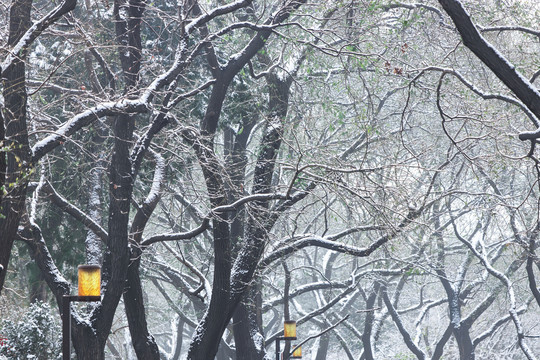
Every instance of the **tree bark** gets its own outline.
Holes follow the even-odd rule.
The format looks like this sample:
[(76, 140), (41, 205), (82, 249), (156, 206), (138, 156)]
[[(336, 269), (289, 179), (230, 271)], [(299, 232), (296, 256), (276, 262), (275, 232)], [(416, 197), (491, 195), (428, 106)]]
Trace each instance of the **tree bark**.
[(380, 285), (378, 282), (374, 282), (374, 287), (366, 302), (366, 312), (367, 310), (366, 318), (364, 324), (364, 331), (362, 335), (362, 341), (363, 345), (364, 353), (363, 357), (367, 360), (374, 360), (373, 350), (372, 345), (371, 337), (373, 326), (373, 322), (375, 318), (374, 311), (374, 307), (375, 303), (379, 290)]
[(143, 301), (143, 292), (141, 284), (141, 280), (139, 274), (142, 251), (138, 248), (133, 249), (132, 261), (128, 268), (127, 281), (127, 285), (126, 290), (123, 295), (125, 309), (133, 345), (138, 359), (145, 360), (159, 360), (160, 356), (159, 349), (152, 335), (149, 333), (146, 318), (146, 310)]
[[(525, 105), (539, 120), (540, 118), (540, 94), (536, 89), (507, 59), (482, 37), (466, 11), (460, 1), (456, 0), (439, 0), (439, 3), (452, 19), (463, 40), (464, 45), (472, 51)], [(520, 135), (521, 140), (534, 139), (540, 137), (540, 128), (537, 131)], [(537, 121), (535, 125), (538, 129), (539, 125)]]
[(10, 54), (11, 61), (6, 63), (7, 67), (0, 69), (0, 74), (3, 82), (4, 104), (0, 118), (1, 123), (0, 140), (0, 204), (0, 264), (4, 269), (0, 274), (0, 293), (3, 288), (13, 245), (21, 218), (24, 212), (24, 204), (29, 176), (33, 171), (33, 160), (28, 141), (27, 116), (27, 100), (25, 66), (28, 48), (37, 37), (47, 28), (61, 17), (75, 8), (76, 0), (66, 0), (37, 22), (31, 33), (27, 36), (23, 36), (31, 27), (32, 23), (31, 18), (32, 0), (13, 0), (10, 9), (8, 47), (16, 53)]
[[(0, 293), (3, 287), (8, 268), (12, 247), (24, 209), (24, 204), (27, 186), (27, 177), (32, 169), (30, 148), (28, 141), (27, 118), (26, 68), (25, 63), (28, 52), (23, 48), (9, 67), (2, 70), (4, 105), (2, 117), (2, 135), (0, 147), (6, 147), (6, 153), (0, 152), (3, 159), (0, 163), (0, 170), (4, 187), (0, 192), (7, 192), (1, 197), (0, 212), (0, 263), (4, 269), (0, 274)], [(31, 16), (32, 0), (14, 0), (10, 10), (10, 17), (8, 46), (14, 46), (29, 28), (31, 24)]]
[(261, 324), (257, 316), (258, 310), (260, 305), (257, 302), (255, 289), (250, 288), (246, 294), (243, 301), (237, 306), (233, 316), (233, 328), (236, 351), (236, 360), (263, 360), (266, 354), (265, 351), (264, 337), (262, 333)]
[[(263, 250), (266, 237), (265, 227), (260, 225), (259, 221), (267, 216), (268, 203), (260, 202), (255, 204), (256, 211), (251, 214), (258, 220), (248, 220), (245, 242), (234, 262), (236, 273), (232, 273), (231, 233), (227, 217), (223, 215), (213, 221), (214, 265), (213, 291), (208, 310), (196, 330), (188, 352), (188, 360), (205, 360), (214, 358), (224, 331), (252, 279)], [(226, 203), (226, 188), (223, 183), (221, 168), (215, 159), (214, 148), (214, 138), (227, 89), (235, 76), (264, 46), (272, 32), (264, 30), (254, 36), (238, 57), (232, 58), (225, 67), (220, 68), (211, 49), (207, 50), (210, 64), (214, 64), (211, 69), (217, 80), (212, 89), (205, 115), (200, 126), (201, 130), (200, 139), (187, 139), (195, 148), (205, 179), (212, 206), (218, 206)], [(252, 193), (261, 193), (271, 182), (275, 156), (281, 140), (273, 139), (280, 136), (278, 128), (274, 132), (270, 132), (270, 141), (261, 143), (265, 146), (257, 162)], [(289, 17), (292, 11), (301, 6), (305, 0), (291, 2), (265, 23), (272, 24), (281, 23)]]

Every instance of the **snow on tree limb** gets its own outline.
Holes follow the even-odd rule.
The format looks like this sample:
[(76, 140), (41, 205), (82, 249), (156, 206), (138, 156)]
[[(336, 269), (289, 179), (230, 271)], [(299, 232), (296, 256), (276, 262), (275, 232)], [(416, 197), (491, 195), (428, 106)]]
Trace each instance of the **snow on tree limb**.
[(412, 80), (415, 81), (426, 72), (431, 71), (437, 71), (442, 73), (441, 77), (447, 75), (451, 75), (458, 79), (460, 82), (477, 95), (486, 100), (499, 100), (519, 107), (529, 118), (534, 125), (540, 128), (540, 120), (532, 113), (530, 109), (519, 100), (513, 97), (498, 93), (488, 93), (477, 87), (462, 74), (458, 70), (433, 66), (429, 66), (421, 70), (419, 74)]
[[(32, 148), (33, 160), (37, 161), (47, 153), (59, 145), (63, 140), (102, 116), (111, 115), (117, 115), (123, 113), (136, 113), (147, 112), (150, 108), (152, 99), (157, 91), (174, 81), (181, 72), (190, 62), (197, 51), (202, 46), (203, 42), (199, 43), (191, 53), (191, 57), (187, 52), (187, 37), (200, 26), (218, 16), (226, 14), (248, 5), (253, 0), (242, 0), (216, 8), (209, 13), (200, 16), (192, 21), (186, 26), (185, 31), (175, 53), (175, 60), (172, 66), (166, 71), (154, 79), (138, 98), (134, 99), (123, 99), (116, 101), (105, 102), (97, 105), (75, 116), (66, 122), (56, 131), (52, 134), (37, 142)], [(252, 23), (243, 26), (257, 26)], [(3, 64), (0, 70), (6, 68)], [(19, 42), (23, 42), (24, 38)]]
[(21, 52), (25, 52), (37, 37), (46, 29), (61, 17), (74, 9), (76, 5), (77, 0), (66, 0), (56, 7), (37, 22), (31, 26), (12, 49), (10, 49), (9, 53), (5, 59), (0, 64), (0, 75), (9, 68), (14, 61), (19, 57)]
[(401, 318), (396, 310), (393, 305), (387, 293), (387, 289), (385, 285), (381, 285), (381, 294), (384, 302), (395, 324), (402, 336), (404, 341), (411, 352), (415, 354), (418, 359), (425, 359), (426, 355), (418, 346), (413, 340), (408, 332), (405, 327)]
[[(425, 206), (420, 210), (411, 210), (405, 219), (402, 220), (396, 229), (380, 237), (366, 248), (361, 248), (337, 242), (337, 235), (330, 237), (324, 237), (313, 235), (309, 235), (303, 236), (282, 247), (278, 248), (261, 260), (260, 265), (264, 267), (276, 260), (306, 247), (315, 246), (320, 247), (354, 256), (363, 257), (368, 256), (375, 251), (402, 232), (406, 226), (420, 216), (423, 210), (427, 207)], [(352, 231), (347, 230), (340, 233), (340, 236), (344, 236), (354, 232), (375, 230), (379, 230), (382, 228), (378, 225), (369, 226), (359, 227)]]
[(536, 359), (536, 357), (532, 352), (527, 344), (526, 345), (523, 326), (516, 308), (516, 297), (514, 289), (514, 285), (507, 276), (507, 275), (502, 272), (495, 269), (492, 265), (490, 261), (486, 256), (486, 249), (482, 239), (478, 239), (478, 244), (473, 244), (462, 237), (457, 229), (455, 222), (453, 222), (454, 232), (456, 236), (474, 255), (483, 265), (490, 274), (499, 280), (507, 289), (510, 302), (508, 311), (514, 323), (516, 330), (518, 342), (519, 345), (527, 359), (532, 360)]
[[(537, 119), (540, 119), (540, 94), (534, 85), (533, 85), (492, 45), (481, 35), (478, 29), (473, 23), (469, 15), (459, 0), (439, 0), (439, 2), (452, 19), (463, 40), (464, 45), (472, 51), (484, 64), (488, 66), (491, 70), (531, 111)], [(522, 140), (528, 140), (540, 137), (540, 131), (538, 130), (519, 137)], [(535, 127), (539, 127), (538, 122), (534, 122)]]
[(141, 246), (148, 246), (156, 242), (180, 240), (190, 239), (200, 234), (209, 229), (211, 219), (224, 213), (233, 211), (250, 202), (280, 199), (284, 199), (288, 197), (283, 194), (264, 193), (266, 194), (256, 194), (243, 197), (230, 204), (216, 207), (210, 210), (199, 226), (186, 232), (171, 234), (162, 234), (153, 236), (141, 242)]
[(91, 230), (100, 238), (103, 243), (108, 244), (108, 236), (107, 231), (91, 218), (83, 211), (72, 204), (58, 193), (56, 191), (48, 181), (43, 186), (43, 190), (50, 198), (53, 203), (64, 211), (83, 224)]
[(148, 104), (141, 99), (132, 100), (126, 99), (114, 102), (105, 102), (89, 109), (75, 116), (66, 122), (61, 126), (52, 134), (37, 142), (32, 148), (32, 157), (34, 162), (36, 162), (70, 136), (82, 128), (88, 125), (99, 118), (108, 115), (115, 115), (125, 113), (146, 112), (148, 109)]

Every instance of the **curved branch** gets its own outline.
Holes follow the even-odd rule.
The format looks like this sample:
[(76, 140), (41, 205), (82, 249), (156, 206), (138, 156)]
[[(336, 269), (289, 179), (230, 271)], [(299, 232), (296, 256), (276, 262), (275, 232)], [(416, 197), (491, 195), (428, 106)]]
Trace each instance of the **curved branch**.
[(426, 354), (415, 344), (407, 330), (406, 330), (400, 317), (393, 305), (387, 293), (387, 288), (383, 285), (381, 288), (381, 294), (384, 302), (395, 324), (403, 338), (404, 341), (408, 348), (415, 354), (418, 359), (422, 360), (426, 358)]
[(540, 31), (538, 30), (522, 26), (505, 26), (485, 27), (477, 26), (480, 31), (483, 32), (492, 32), (513, 31), (517, 31), (522, 32), (540, 37)]
[(90, 217), (81, 210), (72, 204), (58, 193), (56, 191), (48, 181), (43, 185), (42, 189), (46, 193), (53, 203), (65, 212), (84, 225), (98, 236), (103, 243), (108, 244), (108, 232)]
[(474, 93), (480, 97), (485, 100), (499, 100), (516, 106), (520, 108), (529, 118), (535, 125), (535, 126), (540, 127), (540, 122), (538, 119), (525, 104), (518, 100), (512, 97), (501, 94), (494, 94), (486, 93), (477, 87), (469, 81), (458, 71), (452, 69), (433, 66), (423, 68), (420, 72), (413, 80), (413, 82), (421, 76), (424, 72), (429, 71), (438, 71), (442, 72), (441, 78), (448, 74), (452, 75), (456, 78), (464, 85)]
[[(509, 313), (514, 323), (517, 333), (518, 343), (524, 354), (529, 360), (536, 359), (536, 358), (524, 340), (525, 337), (523, 331), (523, 327), (516, 308), (516, 299), (513, 284), (505, 274), (495, 269), (486, 257), (483, 251), (479, 252), (473, 244), (461, 236), (458, 231), (455, 223), (453, 221), (454, 233), (461, 242), (468, 247), (470, 251), (474, 254), (490, 274), (500, 280), (506, 287), (508, 292), (510, 303)], [(482, 240), (480, 238), (479, 242), (483, 249)]]
[[(463, 40), (464, 45), (472, 51), (484, 64), (488, 66), (491, 70), (531, 111), (537, 119), (540, 118), (540, 94), (536, 88), (494, 47), (480, 34), (477, 28), (473, 23), (469, 15), (462, 5), (458, 0), (439, 0), (439, 2), (452, 19)], [(534, 121), (534, 125), (539, 128), (538, 121)], [(540, 132), (536, 131), (534, 136), (540, 136)], [(520, 139), (523, 140), (520, 134)]]
[(277, 194), (267, 193), (265, 194), (257, 194), (246, 196), (238, 200), (231, 204), (219, 206), (212, 209), (208, 213), (203, 219), (201, 225), (189, 231), (180, 233), (155, 235), (141, 242), (141, 246), (148, 246), (154, 243), (164, 241), (184, 240), (192, 238), (200, 234), (209, 229), (211, 219), (222, 214), (233, 211), (250, 202), (259, 201), (265, 201), (279, 199), (285, 199), (288, 197), (283, 194)]
[(37, 22), (32, 25), (10, 51), (8, 55), (0, 65), (0, 75), (17, 59), (20, 57), (21, 53), (26, 51), (28, 48), (41, 33), (51, 25), (61, 18), (61, 17), (74, 9), (76, 5), (77, 0), (65, 0)]
[[(297, 251), (300, 249), (311, 246), (316, 246), (343, 253), (359, 257), (366, 257), (395, 237), (402, 232), (403, 228), (419, 217), (425, 206), (419, 210), (411, 210), (405, 219), (401, 221), (396, 230), (388, 234), (382, 236), (366, 248), (360, 248), (336, 242), (336, 235), (330, 239), (327, 237), (321, 237), (314, 235), (310, 235), (295, 241), (291, 244), (285, 246), (274, 251), (261, 260), (260, 266), (265, 267), (274, 261)], [(364, 231), (373, 230), (377, 230), (381, 226), (376, 225), (372, 226), (367, 226), (363, 228), (358, 228)], [(342, 236), (347, 235), (347, 231), (343, 231)]]
[(156, 163), (151, 189), (142, 205), (138, 210), (133, 220), (131, 230), (131, 234), (135, 243), (139, 244), (141, 240), (143, 231), (161, 196), (161, 191), (164, 181), (165, 181), (166, 165), (165, 161), (162, 156), (152, 151), (150, 153), (154, 156)]
[(535, 243), (534, 239), (531, 239), (529, 245), (529, 252), (527, 258), (526, 268), (528, 280), (529, 287), (538, 305), (540, 306), (540, 292), (537, 286), (533, 269), (533, 264), (536, 259), (535, 252), (534, 254)]

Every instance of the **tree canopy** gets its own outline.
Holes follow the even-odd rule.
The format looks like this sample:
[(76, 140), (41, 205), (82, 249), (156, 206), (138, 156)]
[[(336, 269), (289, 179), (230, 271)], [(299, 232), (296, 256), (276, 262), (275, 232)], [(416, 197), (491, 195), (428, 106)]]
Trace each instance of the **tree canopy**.
[[(257, 0), (87, 0), (83, 1), (0, 0), (0, 122), (0, 318), (13, 310), (31, 319), (51, 302), (60, 313), (63, 296), (75, 292), (77, 264), (99, 264), (102, 269), (102, 302), (72, 306), (72, 344), (78, 359), (271, 359), (283, 331), (283, 320), (297, 320), (298, 343), (284, 342), (284, 359), (299, 344), (310, 359), (536, 358), (540, 353), (536, 319), (540, 314), (540, 293), (536, 281), (540, 269), (536, 251), (540, 231), (538, 139), (540, 135), (540, 94), (535, 86), (539, 76), (540, 29), (536, 29), (540, 6), (527, 0), (351, 1)], [(0, 327), (0, 355), (15, 350), (13, 339), (16, 329)], [(42, 340), (30, 340), (25, 354), (34, 351)]]

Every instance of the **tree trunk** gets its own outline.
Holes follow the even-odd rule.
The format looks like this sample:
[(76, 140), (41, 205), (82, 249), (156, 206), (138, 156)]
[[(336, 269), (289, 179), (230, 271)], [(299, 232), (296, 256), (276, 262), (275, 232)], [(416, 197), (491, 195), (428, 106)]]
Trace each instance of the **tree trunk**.
[(93, 328), (85, 324), (76, 324), (76, 318), (72, 316), (71, 325), (72, 339), (72, 343), (76, 353), (78, 360), (105, 360), (105, 348), (107, 336), (99, 336)]
[(462, 323), (457, 326), (453, 326), (453, 333), (455, 338), (458, 345), (459, 352), (460, 356), (460, 360), (475, 360), (475, 349), (473, 345), (470, 337), (469, 328), (463, 325)]
[(171, 358), (174, 359), (179, 359), (183, 344), (183, 335), (184, 325), (185, 323), (183, 319), (179, 317), (178, 319), (176, 333), (176, 337), (174, 342), (173, 343), (174, 346), (172, 350), (173, 350), (172, 354), (173, 354)]
[(233, 318), (233, 328), (236, 351), (236, 360), (263, 360), (265, 357), (265, 350), (264, 337), (262, 333), (262, 325), (257, 316), (261, 305), (257, 303), (257, 289), (250, 288), (247, 292), (243, 300), (236, 308)]
[(327, 359), (328, 351), (329, 344), (330, 338), (328, 334), (323, 334), (320, 338), (319, 345), (318, 343), (317, 353), (315, 359), (316, 360), (323, 360)]
[[(4, 269), (0, 274), (0, 292), (3, 287), (7, 271), (13, 243), (24, 208), (27, 185), (26, 177), (32, 169), (31, 154), (28, 141), (27, 122), (27, 99), (25, 69), (26, 50), (21, 50), (17, 57), (7, 69), (3, 69), (3, 85), (4, 107), (2, 117), (2, 138), (0, 138), (0, 148), (4, 147), (8, 148), (6, 156), (2, 151), (2, 159), (0, 163), (0, 174), (4, 188), (8, 192), (1, 197), (0, 209), (0, 263)], [(10, 10), (10, 18), (8, 46), (14, 46), (31, 25), (31, 16), (32, 0), (14, 0)]]
[(214, 220), (214, 245), (215, 267), (212, 290), (212, 294), (209, 306), (207, 311), (195, 330), (195, 334), (188, 351), (188, 359), (193, 360), (200, 360), (213, 359), (217, 353), (222, 336), (232, 316), (229, 299), (230, 295), (230, 278), (231, 270), (229, 234), (228, 224), (224, 221)]
[(137, 355), (137, 358), (143, 360), (159, 360), (160, 356), (159, 349), (153, 337), (148, 331), (145, 308), (143, 301), (143, 292), (139, 275), (140, 261), (143, 252), (138, 248), (133, 250), (132, 261), (128, 268), (127, 282), (127, 286), (123, 295), (125, 310), (128, 321), (133, 346)]
[(363, 357), (367, 360), (374, 360), (372, 345), (371, 336), (373, 327), (374, 315), (374, 310), (373, 310), (378, 293), (380, 284), (377, 282), (375, 282), (374, 287), (366, 302), (366, 311), (368, 311), (366, 315), (364, 330), (362, 337), (362, 340), (364, 351)]

